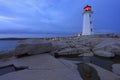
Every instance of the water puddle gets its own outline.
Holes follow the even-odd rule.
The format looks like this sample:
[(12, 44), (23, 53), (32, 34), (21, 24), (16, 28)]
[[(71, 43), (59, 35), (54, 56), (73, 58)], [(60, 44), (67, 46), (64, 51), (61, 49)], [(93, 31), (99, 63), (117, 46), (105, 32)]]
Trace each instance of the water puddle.
[(94, 56), (92, 57), (83, 57), (69, 58), (63, 58), (65, 59), (75, 61), (79, 61), (88, 62), (99, 66), (110, 71), (112, 71), (112, 64), (116, 63), (115, 62), (108, 59), (104, 59), (99, 57)]
[(2, 75), (12, 72), (23, 70), (28, 68), (26, 67), (19, 67), (19, 68), (14, 66), (12, 63), (11, 65), (7, 65), (7, 66), (0, 67), (0, 75)]

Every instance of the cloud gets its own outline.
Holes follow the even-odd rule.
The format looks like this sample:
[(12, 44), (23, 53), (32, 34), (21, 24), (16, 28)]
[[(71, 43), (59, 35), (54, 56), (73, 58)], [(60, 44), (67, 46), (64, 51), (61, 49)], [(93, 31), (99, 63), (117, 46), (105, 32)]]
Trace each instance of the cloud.
[[(6, 8), (17, 14), (20, 14), (25, 15), (23, 14), (28, 15), (32, 15), (36, 13), (37, 11), (41, 14), (43, 14), (43, 10), (40, 9), (45, 8), (43, 7), (47, 6), (47, 1), (46, 3), (44, 2), (43, 1), (43, 0), (39, 0), (42, 1), (41, 3), (37, 1), (40, 1), (38, 0), (23, 0), (25, 1), (21, 0), (15, 0), (17, 1), (13, 0), (0, 0), (0, 4), (6, 7), (8, 7)], [(38, 5), (39, 4), (39, 7)]]
[(0, 22), (9, 22), (13, 23), (15, 21), (24, 20), (20, 17), (12, 17), (4, 16), (0, 15)]
[(28, 27), (26, 26), (21, 23), (15, 23), (18, 21), (19, 22), (23, 20), (21, 17), (12, 17), (4, 16), (0, 15), (0, 24), (1, 28), (0, 26), (0, 32), (8, 32), (9, 34), (9, 31), (20, 30), (26, 29)]
[[(2, 9), (0, 15), (1, 16), (0, 21), (0, 25), (3, 27), (0, 27), (0, 30), (2, 30), (2, 32), (21, 32), (39, 32), (44, 31), (42, 32), (48, 31), (53, 32), (51, 31), (58, 32), (69, 32), (71, 29), (74, 33), (75, 32), (76, 28), (81, 26), (77, 24), (81, 21), (77, 21), (79, 17), (78, 16), (82, 14), (80, 12), (78, 13), (80, 5), (79, 0), (72, 1), (74, 0), (0, 0), (0, 9)], [(75, 29), (73, 29), (74, 27)], [(77, 13), (79, 14), (76, 14)]]
[(0, 16), (0, 22), (10, 22), (11, 20), (15, 20), (15, 18), (3, 16)]

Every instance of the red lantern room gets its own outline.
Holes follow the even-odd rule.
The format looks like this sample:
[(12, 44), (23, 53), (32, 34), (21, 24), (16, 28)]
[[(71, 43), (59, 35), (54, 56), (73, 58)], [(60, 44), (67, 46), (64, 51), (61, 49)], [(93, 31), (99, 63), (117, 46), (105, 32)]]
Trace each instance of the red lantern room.
[(84, 11), (91, 11), (91, 6), (88, 6), (88, 5), (84, 7)]

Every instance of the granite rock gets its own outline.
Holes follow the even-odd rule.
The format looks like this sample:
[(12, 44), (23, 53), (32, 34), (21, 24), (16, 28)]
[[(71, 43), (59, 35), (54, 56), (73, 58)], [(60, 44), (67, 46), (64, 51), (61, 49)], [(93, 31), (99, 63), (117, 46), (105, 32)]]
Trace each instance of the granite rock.
[(113, 64), (112, 67), (112, 71), (116, 74), (120, 76), (120, 64)]
[(38, 41), (34, 40), (27, 40), (20, 42), (17, 46), (14, 51), (15, 53), (15, 55), (27, 54), (32, 55), (37, 54), (46, 53), (50, 52), (54, 50), (52, 46), (51, 42), (43, 40), (36, 40)]
[(67, 48), (65, 49), (64, 49), (58, 52), (58, 55), (64, 55), (75, 54), (79, 54), (79, 49), (73, 48)]
[(109, 52), (102, 50), (98, 50), (94, 51), (94, 54), (98, 56), (107, 57), (114, 57), (115, 56), (114, 53)]

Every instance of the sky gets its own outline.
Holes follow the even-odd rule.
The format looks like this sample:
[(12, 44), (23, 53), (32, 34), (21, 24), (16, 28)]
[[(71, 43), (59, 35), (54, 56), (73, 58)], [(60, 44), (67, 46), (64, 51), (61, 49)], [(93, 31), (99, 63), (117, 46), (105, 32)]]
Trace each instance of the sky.
[(82, 16), (83, 8), (87, 5), (91, 5), (92, 7), (92, 11), (95, 13), (92, 15), (93, 25), (92, 23), (94, 33), (120, 33), (120, 0), (0, 0), (0, 34), (32, 34), (51, 33), (55, 34), (58, 33), (69, 34), (74, 33), (72, 34), (81, 33), (82, 29), (82, 22), (83, 18)]

